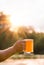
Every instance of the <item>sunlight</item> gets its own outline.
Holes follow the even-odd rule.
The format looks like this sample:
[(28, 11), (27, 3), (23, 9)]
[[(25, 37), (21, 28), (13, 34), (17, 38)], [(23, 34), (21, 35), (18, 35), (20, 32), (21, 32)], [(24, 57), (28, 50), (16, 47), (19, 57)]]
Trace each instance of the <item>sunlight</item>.
[(10, 31), (14, 31), (14, 28), (10, 27), (9, 31), (10, 29)]
[(11, 24), (10, 31), (14, 31), (14, 29), (17, 33), (18, 24), (19, 23), (15, 22), (15, 15), (11, 15), (14, 13), (11, 13), (10, 20)]
[(19, 21), (18, 23), (18, 20), (16, 21), (17, 18), (15, 18), (15, 15), (12, 15), (10, 18), (11, 26), (10, 30), (13, 31), (14, 31), (14, 28), (17, 32), (16, 28), (17, 30), (20, 25), (21, 25)]
[(14, 28), (15, 27), (10, 27), (10, 29), (9, 30), (13, 32), (13, 31), (17, 32), (18, 31), (18, 27)]
[[(12, 13), (14, 15), (11, 15), (10, 20), (11, 24), (10, 31), (16, 31), (16, 33), (20, 25), (21, 26), (28, 26), (26, 27), (30, 26), (34, 27), (35, 31), (37, 32), (41, 32), (38, 26), (37, 27), (37, 23), (35, 26), (35, 22), (33, 25), (33, 22), (30, 22), (30, 25), (28, 21), (28, 23), (24, 21), (21, 22), (20, 20), (16, 20), (19, 18), (16, 18), (14, 14)], [(32, 32), (31, 30), (30, 32)]]
[[(17, 27), (18, 29), (18, 27), (23, 25), (26, 26), (32, 26), (30, 25), (34, 26), (38, 27), (36, 29), (35, 27), (36, 31), (40, 31), (39, 28), (42, 30), (43, 28), (43, 32), (44, 31), (43, 27), (44, 29), (44, 1), (40, 0), (41, 1), (37, 0), (33, 1), (29, 0), (5, 0), (7, 1), (3, 0), (0, 0), (0, 11), (2, 11), (6, 13), (6, 14), (10, 14), (11, 16), (10, 20), (12, 25), (11, 28), (12, 32), (14, 29), (13, 28)], [(39, 2), (40, 2), (40, 3), (39, 4)], [(2, 4), (3, 4), (3, 5), (2, 6)]]

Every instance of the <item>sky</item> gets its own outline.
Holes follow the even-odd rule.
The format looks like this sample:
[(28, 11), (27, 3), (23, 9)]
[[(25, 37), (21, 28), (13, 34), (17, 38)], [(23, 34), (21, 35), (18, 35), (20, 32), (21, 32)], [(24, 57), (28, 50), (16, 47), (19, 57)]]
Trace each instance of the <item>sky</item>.
[(37, 29), (36, 30), (40, 31), (38, 30), (44, 31), (44, 0), (0, 0), (0, 11), (4, 11), (3, 12), (10, 15), (10, 20), (14, 28), (15, 25), (15, 27), (23, 25), (26, 26), (33, 26)]

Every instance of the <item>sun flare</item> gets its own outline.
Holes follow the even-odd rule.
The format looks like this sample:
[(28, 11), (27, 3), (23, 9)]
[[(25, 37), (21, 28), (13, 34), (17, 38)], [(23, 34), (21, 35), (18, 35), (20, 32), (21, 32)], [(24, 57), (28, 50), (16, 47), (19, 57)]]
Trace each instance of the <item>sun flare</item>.
[[(33, 25), (35, 27), (36, 31), (40, 31), (41, 30), (42, 31), (44, 32), (44, 0), (34, 0), (33, 2), (32, 0), (0, 0), (0, 11), (2, 11), (5, 12), (6, 14), (10, 14), (11, 15), (10, 20), (12, 25), (11, 25), (11, 30), (13, 30), (13, 32), (15, 27), (17, 27), (18, 28), (18, 26), (22, 26), (23, 24), (24, 26), (32, 26)], [(3, 5), (2, 5), (3, 4)], [(36, 28), (37, 27), (37, 28)], [(40, 29), (40, 30), (39, 29)]]
[(10, 29), (12, 31), (14, 31), (14, 29), (17, 31), (19, 25), (18, 21), (17, 23), (14, 15), (10, 17), (11, 26)]
[(14, 14), (12, 17), (11, 15), (10, 21), (11, 19), (11, 24), (12, 28), (17, 27), (18, 24), (15, 20)]
[[(10, 30), (11, 31), (15, 31), (16, 33), (18, 29), (20, 26), (30, 26), (35, 27), (34, 28), (36, 32), (42, 32), (40, 30), (35, 24), (31, 25), (33, 23), (30, 22), (30, 25), (29, 24), (29, 23), (28, 23), (24, 21), (20, 22), (22, 21), (16, 19), (19, 19), (14, 16), (16, 15), (12, 15), (10, 18), (11, 25)], [(13, 13), (12, 12), (12, 14), (13, 14)]]

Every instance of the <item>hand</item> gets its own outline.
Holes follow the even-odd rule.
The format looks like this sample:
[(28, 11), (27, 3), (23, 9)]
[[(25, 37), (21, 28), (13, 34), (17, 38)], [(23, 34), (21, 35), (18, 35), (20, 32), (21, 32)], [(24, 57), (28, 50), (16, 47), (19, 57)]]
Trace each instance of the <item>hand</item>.
[(25, 45), (25, 41), (23, 40), (20, 40), (16, 41), (16, 42), (14, 46), (15, 51), (16, 49), (16, 52), (22, 52), (24, 48)]

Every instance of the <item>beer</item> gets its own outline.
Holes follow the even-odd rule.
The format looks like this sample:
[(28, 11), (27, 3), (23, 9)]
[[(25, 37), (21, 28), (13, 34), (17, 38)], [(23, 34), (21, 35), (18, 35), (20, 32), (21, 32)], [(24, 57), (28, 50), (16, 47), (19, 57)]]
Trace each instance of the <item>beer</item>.
[(25, 39), (25, 47), (24, 52), (28, 52), (27, 53), (33, 52), (33, 39)]

